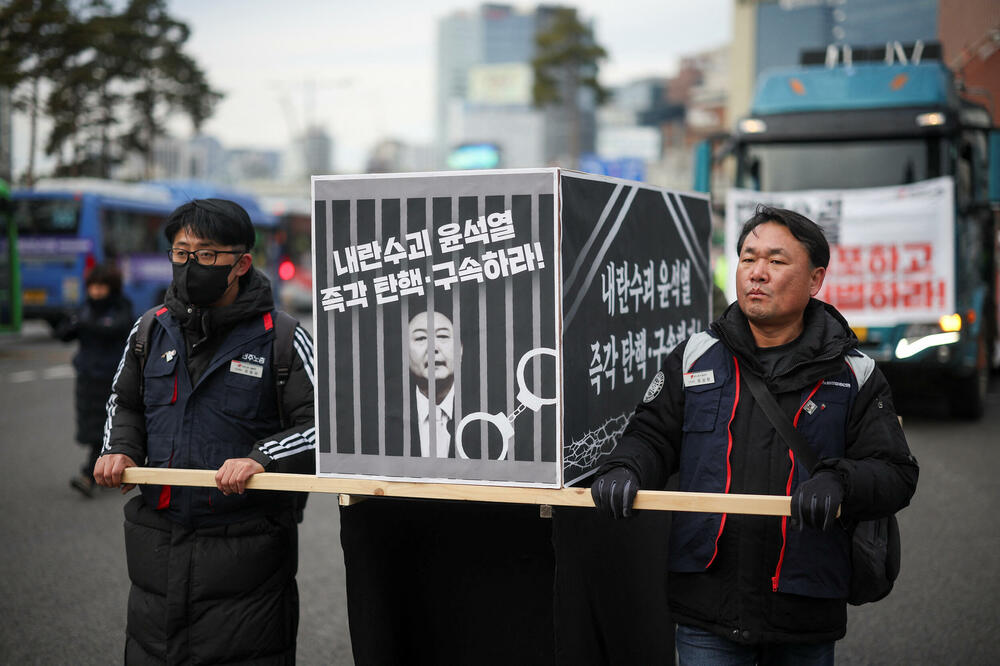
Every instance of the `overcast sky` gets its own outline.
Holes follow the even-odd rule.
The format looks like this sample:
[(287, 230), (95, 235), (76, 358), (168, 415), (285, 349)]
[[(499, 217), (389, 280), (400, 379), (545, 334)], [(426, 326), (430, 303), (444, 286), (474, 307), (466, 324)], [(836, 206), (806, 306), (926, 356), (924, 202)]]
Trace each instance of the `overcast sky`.
[[(212, 85), (227, 95), (203, 130), (219, 139), (227, 147), (285, 148), (294, 129), (312, 121), (325, 126), (335, 139), (335, 166), (339, 172), (362, 169), (368, 149), (378, 138), (391, 137), (419, 143), (431, 142), (434, 127), (435, 41), (437, 21), (452, 11), (477, 7), (477, 3), (450, 0), (239, 0), (171, 0), (170, 11), (192, 27), (188, 50), (205, 70)], [(578, 0), (573, 3), (585, 18), (593, 19), (597, 39), (611, 55), (601, 68), (601, 81), (607, 86), (641, 76), (672, 74), (679, 57), (726, 44), (731, 34), (731, 0)], [(191, 133), (185, 122), (174, 127), (181, 136)], [(14, 130), (22, 134), (26, 124), (18, 122)], [(531, 4), (511, 3), (529, 9)]]

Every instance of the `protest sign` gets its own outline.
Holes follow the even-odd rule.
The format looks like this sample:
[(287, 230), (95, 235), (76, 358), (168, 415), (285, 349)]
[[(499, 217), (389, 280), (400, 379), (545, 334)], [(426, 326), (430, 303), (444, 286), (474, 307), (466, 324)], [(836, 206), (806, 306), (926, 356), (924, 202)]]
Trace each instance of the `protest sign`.
[(585, 477), (611, 448), (671, 348), (707, 325), (709, 284), (707, 250), (710, 223), (707, 200), (701, 195), (678, 194), (646, 185), (556, 169), (313, 177), (314, 298), (317, 372), (318, 474), (360, 475), (368, 478), (560, 487)]
[(953, 189), (952, 178), (945, 177), (902, 186), (840, 190), (816, 190), (793, 192), (761, 192), (730, 189), (727, 200), (726, 233), (730, 275), (728, 290), (731, 300), (735, 298), (736, 241), (743, 223), (750, 218), (759, 203), (794, 210), (814, 221), (822, 228), (831, 246), (831, 259), (823, 287), (816, 297), (833, 305), (855, 326), (891, 326), (903, 321), (937, 321), (940, 316), (954, 312), (954, 230), (952, 225)]

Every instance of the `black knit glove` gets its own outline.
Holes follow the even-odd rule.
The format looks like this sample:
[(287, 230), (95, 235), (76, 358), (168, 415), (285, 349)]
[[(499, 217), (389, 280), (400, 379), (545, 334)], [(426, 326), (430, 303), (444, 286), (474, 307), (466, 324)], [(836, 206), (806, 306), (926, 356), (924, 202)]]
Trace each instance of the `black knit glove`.
[(596, 478), (591, 488), (593, 500), (598, 510), (602, 510), (615, 520), (633, 515), (632, 506), (639, 487), (639, 480), (636, 474), (628, 467), (618, 466), (610, 469)]
[(844, 485), (836, 471), (822, 470), (800, 484), (791, 497), (791, 510), (792, 524), (800, 530), (805, 526), (826, 531), (835, 522), (844, 494)]

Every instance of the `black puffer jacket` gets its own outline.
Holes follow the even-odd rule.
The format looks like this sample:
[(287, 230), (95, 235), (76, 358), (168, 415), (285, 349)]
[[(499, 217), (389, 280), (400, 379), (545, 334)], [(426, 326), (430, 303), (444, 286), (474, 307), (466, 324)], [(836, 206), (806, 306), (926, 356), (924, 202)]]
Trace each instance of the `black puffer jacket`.
[[(126, 553), (132, 586), (128, 604), (126, 662), (132, 664), (197, 663), (294, 664), (298, 608), (296, 581), (298, 508), (295, 493), (249, 490), (243, 495), (224, 496), (215, 488), (144, 486), (142, 495), (131, 500), (125, 508)], [(272, 366), (273, 304), (267, 279), (254, 270), (245, 279), (235, 303), (199, 313), (168, 295), (167, 306), (154, 318), (149, 337), (149, 352), (142, 373), (134, 344), (134, 327), (114, 381), (103, 454), (128, 454), (138, 465), (214, 469), (227, 457), (253, 457), (269, 471), (314, 472), (313, 366), (311, 338), (300, 326), (294, 332), (294, 352), (282, 403), (289, 427), (281, 431)]]
[(131, 302), (120, 294), (96, 301), (88, 299), (80, 309), (62, 323), (55, 333), (63, 341), (79, 340), (79, 348), (73, 359), (73, 365), (77, 375), (75, 395), (76, 419), (76, 440), (81, 443), (99, 446), (102, 441), (106, 414), (105, 409), (111, 390), (112, 380), (134, 318)]
[(297, 566), (297, 526), (291, 513), (285, 513), (244, 521), (233, 525), (192, 529), (169, 520), (136, 497), (125, 505), (125, 537), (129, 574), (132, 581), (128, 607), (126, 651), (126, 664), (223, 664), (294, 665), (299, 606), (295, 577)]
[[(843, 456), (824, 456), (820, 466), (836, 470), (846, 485), (839, 536), (823, 533), (823, 539), (845, 548), (850, 521), (888, 515), (906, 506), (915, 490), (918, 472), (893, 409), (889, 387), (880, 371), (861, 355), (852, 358), (866, 364), (871, 374), (853, 380), (844, 363), (857, 341), (836, 309), (815, 300), (806, 308), (804, 332), (767, 371), (756, 359), (757, 350), (746, 319), (735, 303), (712, 326), (713, 337), (724, 347), (714, 381), (724, 384), (713, 405), (717, 411), (705, 422), (705, 386), (683, 387), (684, 357), (690, 344), (712, 344), (708, 336), (681, 344), (664, 362), (664, 388), (648, 402), (640, 405), (605, 468), (623, 464), (637, 473), (643, 488), (658, 489), (680, 468), (682, 489), (694, 491), (788, 495), (809, 470), (792, 470), (788, 448), (759, 408), (740, 373), (753, 372), (762, 375), (790, 418), (808, 404), (802, 395), (814, 395), (817, 405), (807, 407), (826, 418), (840, 410), (844, 418), (837, 432), (814, 430), (806, 438), (821, 453), (831, 440), (839, 440)], [(672, 535), (668, 594), (674, 619), (679, 623), (697, 626), (741, 643), (824, 642), (841, 638), (846, 632), (846, 601), (835, 592), (844, 580), (821, 580), (843, 554), (819, 543), (820, 536), (790, 534), (786, 520), (776, 517), (706, 514), (677, 514)], [(818, 589), (820, 594), (788, 593), (779, 583), (785, 550), (800, 539), (814, 540), (810, 556), (795, 563), (801, 574), (813, 566), (823, 571), (819, 585), (803, 576), (789, 584)], [(850, 401), (837, 406), (819, 395), (851, 394)], [(710, 443), (720, 454), (706, 459), (700, 448)], [(711, 531), (687, 524), (715, 519)], [(692, 541), (675, 540), (678, 529)], [(698, 561), (697, 548), (706, 556)]]

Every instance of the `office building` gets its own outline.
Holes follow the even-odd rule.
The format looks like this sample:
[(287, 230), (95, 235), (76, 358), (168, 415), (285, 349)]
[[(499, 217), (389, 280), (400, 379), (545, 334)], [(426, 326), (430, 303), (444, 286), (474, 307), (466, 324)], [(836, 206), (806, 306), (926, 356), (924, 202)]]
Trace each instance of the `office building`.
[(334, 145), (333, 140), (324, 128), (317, 125), (312, 125), (307, 128), (304, 133), (293, 141), (293, 153), (289, 160), (292, 167), (292, 175), (308, 177), (314, 175), (323, 175), (333, 173), (333, 155)]
[[(581, 91), (576, 100), (566, 100), (562, 104), (539, 109), (532, 107), (532, 62), (535, 52), (535, 35), (544, 29), (555, 8), (547, 5), (526, 12), (504, 4), (484, 4), (475, 9), (455, 12), (439, 20), (437, 40), (436, 141), (440, 162), (444, 164), (450, 151), (467, 144), (488, 144), (496, 147), (501, 155), (500, 167), (541, 166), (567, 159), (574, 148), (583, 151), (592, 150), (594, 139), (594, 103), (587, 91)], [(580, 139), (578, 146), (571, 134), (573, 121), (571, 103), (579, 108)]]
[(944, 62), (954, 71), (967, 90), (970, 98), (991, 110), (994, 125), (1000, 126), (1000, 4), (994, 0), (940, 0), (939, 29), (939, 40), (942, 46)]

